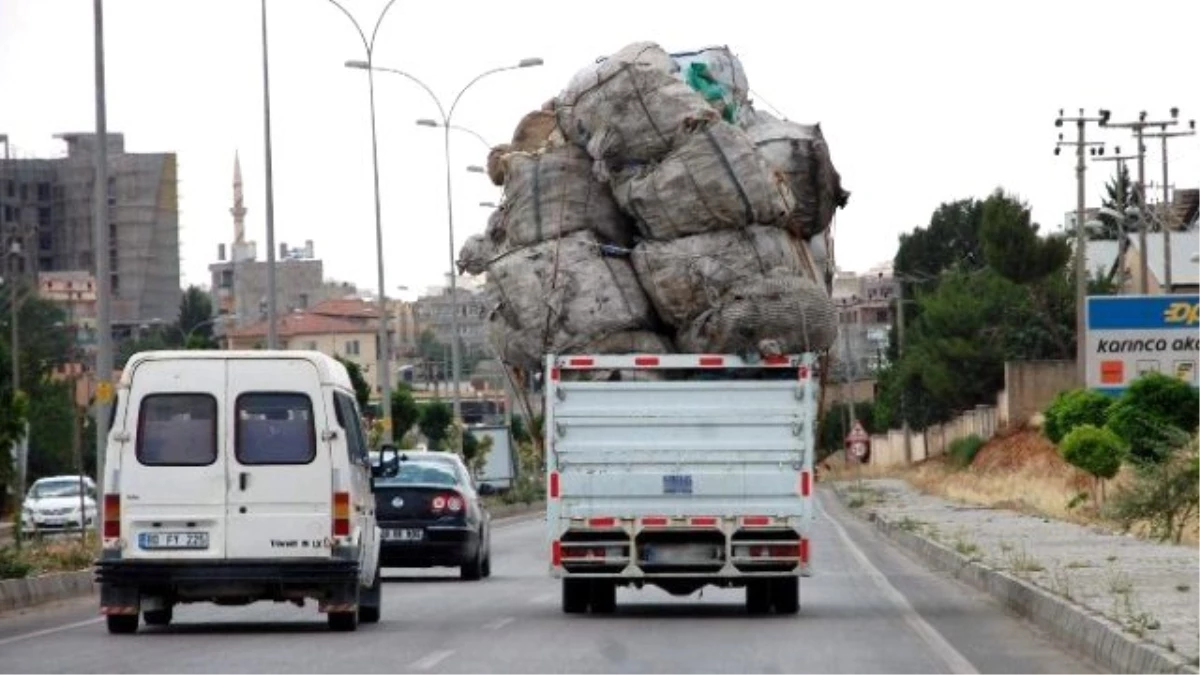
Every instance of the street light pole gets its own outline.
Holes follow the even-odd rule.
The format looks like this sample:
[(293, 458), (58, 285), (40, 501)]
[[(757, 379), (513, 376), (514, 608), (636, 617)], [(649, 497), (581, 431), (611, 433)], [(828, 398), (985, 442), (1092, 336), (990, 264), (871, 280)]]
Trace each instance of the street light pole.
[(266, 0), (261, 0), (262, 64), (264, 107), (264, 128), (265, 186), (266, 190), (265, 209), (267, 249), (267, 349), (273, 350), (278, 348), (278, 341), (276, 319), (277, 306), (276, 275), (276, 258), (274, 228), (273, 175), (271, 135), (267, 13)]
[[(95, 179), (93, 201), (93, 245), (96, 273), (97, 319), (96, 391), (95, 400), (96, 450), (97, 487), (103, 491), (110, 404), (113, 394), (112, 382), (113, 362), (111, 316), (111, 283), (109, 254), (107, 132), (102, 0), (94, 0), (94, 40), (95, 114), (96, 136), (98, 140), (95, 157)], [(103, 515), (96, 520), (98, 540), (102, 534)]]
[[(458, 330), (458, 311), (456, 253), (454, 242), (453, 202), (452, 187), (452, 168), (450, 152), (450, 131), (455, 128), (474, 133), (452, 124), (453, 115), (464, 94), (479, 81), (490, 75), (506, 71), (543, 65), (542, 58), (525, 58), (515, 65), (490, 69), (478, 75), (467, 83), (456, 95), (448, 112), (432, 89), (417, 77), (398, 69), (375, 66), (371, 62), (346, 61), (347, 67), (367, 70), (369, 75), (376, 70), (393, 73), (406, 78), (423, 88), (433, 100), (440, 114), (440, 121), (422, 119), (417, 122), (420, 126), (443, 127), (444, 141), (450, 274), (451, 318), (451, 356), (453, 384), (453, 420), (459, 427), (463, 426), (461, 410), (461, 392), (460, 388), (461, 372), (460, 337)], [(462, 454), (462, 433), (456, 435), (459, 440), (458, 454)], [(476, 134), (478, 138), (486, 144), (486, 140)]]
[(377, 133), (373, 69), (374, 46), (382, 21), (396, 0), (389, 0), (378, 16), (369, 41), (360, 25), (350, 12), (336, 0), (328, 0), (351, 21), (359, 35), (367, 57), (365, 64), (368, 76), (369, 104), (371, 135), (377, 268), (379, 295), (378, 301), (377, 358), (378, 380), (381, 399), (380, 405), (385, 431), (385, 438), (389, 435), (396, 441), (391, 408), (391, 344), (388, 333), (389, 322), (385, 281)]

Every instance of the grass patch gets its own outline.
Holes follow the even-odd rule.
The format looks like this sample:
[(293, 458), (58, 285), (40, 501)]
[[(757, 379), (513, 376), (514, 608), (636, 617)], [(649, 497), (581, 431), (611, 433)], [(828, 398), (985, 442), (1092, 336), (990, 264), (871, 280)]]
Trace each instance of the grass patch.
[(1081, 569), (1088, 568), (1092, 567), (1092, 564), (1086, 561), (1081, 561), (1077, 560), (1068, 562), (1065, 567), (1067, 569)]
[(1175, 586), (1175, 589), (1180, 592), (1186, 592), (1190, 590), (1191, 586), (1186, 583), (1180, 583)]
[(914, 519), (909, 516), (904, 516), (899, 522), (897, 526), (902, 530), (908, 532), (915, 532), (924, 526), (924, 522), (917, 519)]
[(1010, 571), (1020, 576), (1025, 576), (1030, 574), (1044, 571), (1045, 567), (1033, 556), (1027, 553), (1023, 543), (1019, 548), (1010, 550), (1005, 556), (1006, 565)]

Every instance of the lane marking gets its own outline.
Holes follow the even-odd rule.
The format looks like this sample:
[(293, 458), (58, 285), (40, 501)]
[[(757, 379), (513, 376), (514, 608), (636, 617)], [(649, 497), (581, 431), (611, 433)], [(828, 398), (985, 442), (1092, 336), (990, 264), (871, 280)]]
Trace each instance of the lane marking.
[(431, 653), (412, 663), (410, 667), (421, 670), (427, 670), (431, 669), (455, 653), (455, 650), (443, 650)]
[(0, 639), (0, 646), (6, 645), (26, 640), (66, 631), (104, 621), (104, 616), (94, 618), (23, 634), (2, 639)]
[(921, 617), (905, 596), (897, 590), (854, 542), (842, 525), (827, 512), (819, 500), (814, 500), (818, 511), (830, 524), (869, 578), (900, 611), (906, 624), (929, 646), (932, 651), (947, 667), (949, 672), (967, 675), (978, 675), (979, 672), (972, 663), (948, 642), (936, 629)]
[(514, 621), (514, 617), (502, 617), (482, 625), (483, 629), (491, 631), (498, 630), (511, 623)]
[(545, 604), (553, 601), (555, 594), (551, 593), (548, 593), (540, 595), (534, 597), (529, 600), (529, 604)]

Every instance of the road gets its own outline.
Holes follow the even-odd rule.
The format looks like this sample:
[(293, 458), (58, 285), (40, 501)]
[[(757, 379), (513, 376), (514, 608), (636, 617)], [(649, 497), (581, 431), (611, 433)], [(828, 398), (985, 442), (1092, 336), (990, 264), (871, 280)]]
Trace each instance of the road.
[(943, 672), (1097, 672), (1095, 666), (1063, 650), (987, 597), (922, 567), (821, 491), (821, 512), (814, 538), (815, 575), (802, 581), (802, 607), (799, 616), (746, 616), (742, 591), (706, 589), (700, 597), (675, 598), (655, 589), (620, 591), (615, 616), (562, 615), (558, 584), (546, 575), (542, 520), (528, 519), (498, 523), (493, 535), (494, 577), (478, 583), (459, 582), (456, 571), (388, 570), (382, 622), (348, 634), (332, 634), (314, 607), (266, 604), (235, 608), (195, 605), (176, 608), (175, 623), (164, 629), (143, 629), (135, 636), (109, 636), (96, 613), (95, 599), (82, 599), (18, 614), (0, 615), (0, 672), (506, 672), (729, 672), (733, 673), (834, 672), (938, 673)]

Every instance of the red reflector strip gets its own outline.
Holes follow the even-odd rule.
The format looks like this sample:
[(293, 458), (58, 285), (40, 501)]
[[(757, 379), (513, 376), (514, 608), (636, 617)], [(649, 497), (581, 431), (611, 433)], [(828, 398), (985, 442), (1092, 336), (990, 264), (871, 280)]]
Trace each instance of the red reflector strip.
[(644, 517), (642, 521), (643, 526), (654, 527), (666, 526), (669, 520), (665, 517)]
[(572, 367), (590, 367), (594, 365), (594, 358), (585, 358), (577, 357), (568, 359), (568, 365)]
[(654, 366), (658, 366), (660, 362), (659, 358), (656, 356), (648, 356), (644, 357), (636, 357), (634, 360), (635, 366), (641, 367)]
[(552, 543), (552, 565), (557, 566), (561, 565), (562, 559), (562, 548), (560, 540), (554, 540)]
[(805, 470), (800, 472), (799, 481), (800, 494), (804, 497), (810, 496), (811, 490), (811, 475), (809, 471)]
[(767, 365), (789, 365), (789, 357), (785, 355), (772, 355), (764, 357), (764, 363)]
[(548, 476), (548, 488), (550, 499), (558, 499), (560, 495), (560, 477), (558, 472), (551, 472)]
[(747, 516), (742, 518), (743, 525), (748, 526), (764, 526), (770, 524), (770, 518), (766, 516)]
[(802, 538), (799, 542), (798, 549), (799, 547), (799, 557), (802, 564), (807, 564), (809, 560), (809, 543), (808, 539)]
[(689, 522), (692, 526), (715, 526), (717, 523), (717, 517), (692, 517)]
[(699, 359), (699, 365), (702, 367), (718, 367), (724, 365), (724, 358), (719, 356), (701, 356)]
[(555, 367), (551, 369), (550, 379), (555, 382), (559, 381), (561, 376), (559, 368)]
[(798, 370), (798, 379), (803, 380), (808, 379), (809, 375), (809, 369), (806, 365), (801, 365)]
[(616, 526), (616, 519), (613, 517), (597, 517), (588, 519), (588, 524), (590, 527), (603, 528), (610, 528)]

